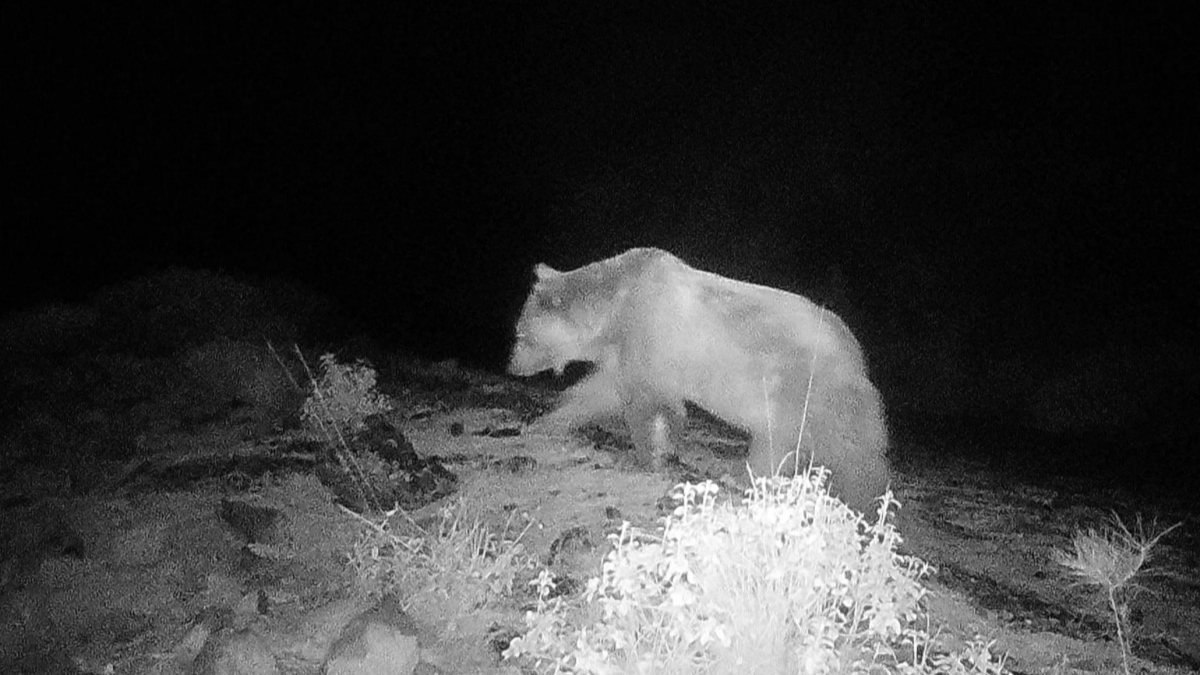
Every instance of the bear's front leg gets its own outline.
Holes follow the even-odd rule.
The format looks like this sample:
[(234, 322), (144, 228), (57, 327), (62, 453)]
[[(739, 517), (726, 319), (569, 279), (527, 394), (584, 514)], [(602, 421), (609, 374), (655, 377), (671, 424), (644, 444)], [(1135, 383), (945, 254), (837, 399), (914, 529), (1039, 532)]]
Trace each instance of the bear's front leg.
[(603, 371), (597, 371), (574, 385), (563, 394), (554, 410), (536, 419), (529, 427), (533, 430), (545, 433), (560, 433), (573, 429), (600, 418), (615, 414), (621, 409), (621, 401), (616, 384), (610, 373)]

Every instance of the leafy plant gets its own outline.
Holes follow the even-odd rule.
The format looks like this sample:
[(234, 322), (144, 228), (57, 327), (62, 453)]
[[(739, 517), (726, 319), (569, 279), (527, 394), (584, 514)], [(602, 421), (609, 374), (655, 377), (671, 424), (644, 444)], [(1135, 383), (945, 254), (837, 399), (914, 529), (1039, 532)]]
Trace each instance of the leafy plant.
[[(591, 580), (582, 600), (549, 599), (554, 581), (547, 571), (536, 580), (540, 599), (537, 609), (527, 614), (527, 633), (512, 641), (505, 657), (526, 659), (543, 672), (614, 673), (771, 673), (934, 672), (932, 663), (903, 663), (893, 647), (919, 641), (926, 653), (932, 640), (916, 626), (924, 590), (918, 582), (929, 566), (918, 559), (895, 553), (901, 537), (885, 516), (895, 503), (889, 493), (883, 497), (875, 525), (870, 524), (825, 491), (826, 472), (820, 469), (792, 478), (759, 479), (742, 506), (717, 501), (718, 488), (710, 482), (677, 486), (678, 506), (657, 534), (625, 526), (611, 538), (615, 547), (605, 558), (601, 575)], [(983, 665), (995, 663), (989, 655), (963, 672), (990, 672)]]

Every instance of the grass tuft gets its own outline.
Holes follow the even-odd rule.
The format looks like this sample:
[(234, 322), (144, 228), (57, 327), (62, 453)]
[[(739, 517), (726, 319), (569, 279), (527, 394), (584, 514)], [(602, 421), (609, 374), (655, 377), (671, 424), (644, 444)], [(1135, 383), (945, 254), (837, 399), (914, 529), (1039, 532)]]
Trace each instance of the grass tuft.
[(1122, 655), (1124, 671), (1130, 673), (1131, 646), (1128, 619), (1130, 601), (1141, 589), (1135, 578), (1148, 572), (1143, 566), (1150, 560), (1152, 550), (1163, 537), (1182, 523), (1177, 523), (1153, 535), (1147, 534), (1139, 518), (1136, 535), (1114, 513), (1111, 525), (1102, 528), (1076, 532), (1071, 550), (1055, 551), (1054, 560), (1076, 578), (1078, 583), (1096, 587), (1103, 597), (1112, 615)]

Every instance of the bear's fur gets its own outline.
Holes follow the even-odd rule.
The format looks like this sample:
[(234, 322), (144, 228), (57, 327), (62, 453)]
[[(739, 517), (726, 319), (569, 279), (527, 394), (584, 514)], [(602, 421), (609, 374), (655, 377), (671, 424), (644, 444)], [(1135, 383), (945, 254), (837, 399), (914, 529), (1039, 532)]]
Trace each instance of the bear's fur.
[(653, 462), (672, 452), (684, 414), (685, 399), (751, 433), (749, 464), (755, 475), (794, 472), (798, 436), (800, 457), (806, 463), (809, 456), (831, 471), (831, 491), (862, 512), (885, 491), (890, 477), (886, 459), (887, 435), (879, 393), (868, 379), (860, 345), (839, 317), (801, 296), (696, 270), (664, 250), (637, 248), (566, 273), (538, 264), (535, 283), (518, 321), (509, 372), (522, 377), (553, 368), (558, 374), (571, 361), (593, 362), (594, 370), (565, 393), (560, 407), (541, 419), (540, 424), (577, 426), (608, 415), (624, 416), (640, 460)]

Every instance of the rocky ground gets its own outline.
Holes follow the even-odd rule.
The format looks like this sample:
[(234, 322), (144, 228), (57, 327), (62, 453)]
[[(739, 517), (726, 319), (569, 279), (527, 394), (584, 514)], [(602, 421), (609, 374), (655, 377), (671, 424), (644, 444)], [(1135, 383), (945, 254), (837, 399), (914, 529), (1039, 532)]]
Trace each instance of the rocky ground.
[[(560, 436), (527, 434), (525, 423), (552, 401), (552, 392), (442, 363), (382, 368), (379, 388), (397, 401), (380, 438), (393, 447), (406, 442), (419, 462), (392, 477), (408, 491), (389, 495), (391, 504), (409, 499), (403, 509), (380, 516), (321, 472), (329, 459), (319, 448), (238, 405), (160, 422), (129, 438), (136, 447), (121, 458), (74, 460), (69, 452), (7, 463), (2, 480), (0, 550), (0, 664), (4, 672), (166, 673), (521, 672), (500, 656), (533, 599), (528, 583), (544, 566), (580, 585), (598, 570), (607, 539), (625, 520), (652, 530), (664, 515), (664, 495), (681, 479), (726, 478), (739, 468), (744, 450), (739, 437), (700, 415), (694, 421), (689, 452), (669, 472), (651, 473), (627, 464), (628, 441), (617, 428)], [(1122, 672), (1107, 607), (1092, 589), (1075, 584), (1052, 559), (1078, 529), (1104, 525), (1112, 512), (1183, 525), (1159, 543), (1144, 590), (1133, 599), (1129, 616), (1138, 672), (1177, 672), (1200, 669), (1200, 566), (1195, 517), (1181, 508), (1075, 481), (1052, 488), (1011, 476), (975, 452), (956, 452), (952, 444), (901, 433), (893, 452), (905, 550), (934, 564), (928, 601), (934, 627), (952, 642), (982, 636), (1007, 656), (1006, 669), (1024, 673)], [(374, 545), (418, 533), (477, 526), (489, 532), (485, 567), (453, 570), (421, 588), (381, 597), (365, 591), (387, 587), (375, 577), (389, 552)], [(1002, 446), (1004, 439), (990, 435), (980, 441)]]

